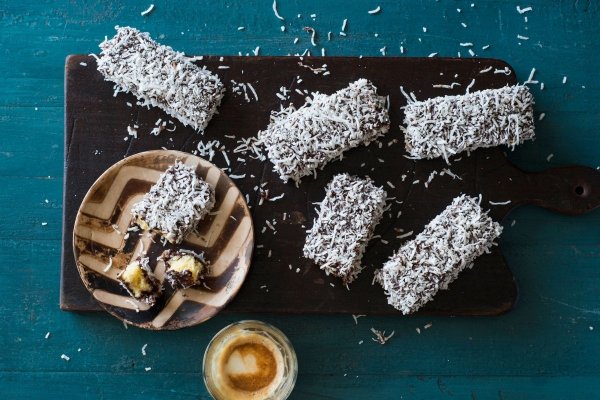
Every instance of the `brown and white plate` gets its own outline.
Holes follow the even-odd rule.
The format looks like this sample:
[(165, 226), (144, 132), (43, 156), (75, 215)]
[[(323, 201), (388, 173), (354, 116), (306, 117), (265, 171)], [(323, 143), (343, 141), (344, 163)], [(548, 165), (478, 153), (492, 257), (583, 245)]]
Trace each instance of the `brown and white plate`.
[[(143, 328), (157, 330), (182, 328), (199, 324), (214, 316), (233, 298), (240, 288), (248, 272), (253, 249), (254, 239), (252, 219), (243, 195), (229, 177), (213, 164), (197, 156), (177, 151), (156, 150), (136, 154), (120, 161), (109, 168), (94, 183), (83, 200), (76, 218), (73, 233), (73, 243), (75, 259), (82, 280), (89, 291), (105, 310), (127, 323)], [(178, 160), (196, 168), (196, 173), (215, 188), (216, 202), (212, 213), (199, 223), (197, 233), (191, 233), (180, 245), (162, 244), (158, 234), (145, 234), (141, 231), (127, 232), (132, 220), (131, 207), (142, 198), (163, 172)], [(131, 260), (144, 251), (149, 258), (155, 274), (160, 281), (164, 281), (164, 263), (156, 263), (156, 259), (165, 249), (186, 249), (203, 252), (210, 265), (210, 275), (204, 280), (205, 284), (182, 290), (175, 290), (165, 281), (162, 294), (155, 305), (151, 307), (130, 297), (117, 281), (117, 276)]]

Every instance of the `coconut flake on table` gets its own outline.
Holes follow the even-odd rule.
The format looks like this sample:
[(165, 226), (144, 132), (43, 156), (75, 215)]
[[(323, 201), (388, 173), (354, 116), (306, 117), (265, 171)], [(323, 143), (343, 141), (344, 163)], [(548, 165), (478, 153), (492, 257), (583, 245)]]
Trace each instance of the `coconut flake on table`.
[(367, 315), (363, 314), (352, 314), (352, 315), (355, 325), (358, 325), (358, 320), (360, 317), (364, 317)]
[(471, 268), (475, 259), (484, 253), (488, 253), (495, 244), (495, 239), (502, 233), (502, 226), (488, 217), (488, 212), (481, 209), (480, 205), (481, 199), (460, 195), (446, 209), (425, 226), (424, 230), (413, 239), (405, 243), (375, 274), (375, 281), (382, 285), (388, 297), (388, 303), (405, 314), (413, 313), (432, 299), (439, 290), (447, 289), (449, 284), (456, 279), (460, 272), (466, 268)]
[(283, 194), (267, 199), (272, 202), (282, 199), (285, 195), (285, 193), (281, 193)]
[(432, 84), (433, 89), (434, 88), (438, 88), (453, 89), (455, 85), (456, 86), (461, 86), (461, 84), (457, 82), (453, 82), (449, 84)]
[(128, 135), (132, 136), (136, 139), (138, 138), (137, 133), (138, 135), (137, 129), (128, 125), (127, 127), (127, 131)]
[(112, 39), (108, 39), (100, 44), (101, 54), (96, 58), (98, 71), (103, 75), (104, 79), (115, 83), (114, 94), (121, 92), (131, 92), (138, 98), (141, 106), (157, 106), (168, 114), (198, 131), (203, 132), (221, 102), (225, 89), (217, 76), (206, 69), (196, 66), (182, 52), (176, 52), (170, 47), (158, 44), (147, 34), (130, 27), (116, 27), (117, 33)]
[(532, 68), (528, 77), (528, 79), (522, 84), (537, 84), (538, 82), (537, 80), (533, 80), (534, 76), (536, 72), (536, 68)]
[(525, 13), (533, 10), (534, 9), (530, 6), (522, 8), (521, 7), (517, 5), (516, 8), (516, 9), (519, 14), (523, 14)]
[(515, 146), (535, 137), (533, 118), (533, 96), (526, 86), (516, 85), (495, 89), (487, 89), (462, 95), (437, 97), (417, 102), (409, 102), (404, 108), (405, 117), (403, 130), (405, 134), (405, 147), (411, 158), (420, 159), (429, 159), (441, 157), (448, 163), (450, 157), (461, 152), (484, 147), (492, 147), (505, 144), (514, 149)]
[(372, 327), (371, 330), (374, 336), (372, 340), (382, 345), (383, 345), (394, 335), (395, 331), (392, 331), (390, 335), (386, 335), (385, 331), (381, 331), (376, 329)]
[(269, 159), (274, 165), (274, 169), (284, 182), (290, 179), (299, 182), (302, 177), (315, 174), (316, 170), (323, 167), (329, 162), (340, 158), (345, 151), (363, 144), (368, 145), (389, 130), (389, 118), (386, 106), (386, 97), (377, 95), (376, 89), (368, 80), (360, 79), (331, 95), (316, 93), (306, 99), (306, 103), (297, 109), (292, 105), (278, 112), (272, 112), (271, 121), (266, 130), (259, 132), (256, 144), (260, 145), (266, 150)]
[(312, 228), (307, 231), (307, 235), (303, 250), (304, 256), (314, 261), (327, 275), (331, 275), (341, 278), (344, 284), (351, 283), (358, 275), (363, 268), (361, 261), (367, 245), (373, 236), (374, 230), (383, 215), (387, 195), (384, 189), (376, 186), (369, 178), (360, 178), (346, 174), (338, 174), (327, 184), (325, 197), (322, 201)]
[(272, 8), (276, 18), (283, 21), (284, 19), (279, 13), (277, 9), (277, 2), (278, 1), (274, 0), (272, 6)]
[(379, 13), (381, 11), (381, 7), (378, 5), (375, 9), (369, 10), (368, 13), (369, 14), (373, 15)]
[(154, 4), (150, 4), (150, 6), (145, 10), (140, 13), (142, 15), (140, 16), (145, 16), (151, 13), (154, 9)]

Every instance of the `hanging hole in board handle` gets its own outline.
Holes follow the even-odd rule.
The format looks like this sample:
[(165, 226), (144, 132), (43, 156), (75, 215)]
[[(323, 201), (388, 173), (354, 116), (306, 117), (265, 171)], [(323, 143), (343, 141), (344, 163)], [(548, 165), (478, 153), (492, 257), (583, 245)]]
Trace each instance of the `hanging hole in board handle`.
[(580, 184), (576, 186), (575, 185), (574, 191), (577, 196), (584, 197), (589, 193), (585, 185)]

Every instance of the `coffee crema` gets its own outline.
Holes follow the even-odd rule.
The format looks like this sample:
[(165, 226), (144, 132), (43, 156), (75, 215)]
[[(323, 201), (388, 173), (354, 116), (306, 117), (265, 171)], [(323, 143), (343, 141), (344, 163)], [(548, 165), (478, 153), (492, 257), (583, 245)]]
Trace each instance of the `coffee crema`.
[(260, 397), (259, 394), (268, 395), (274, 387), (278, 386), (281, 380), (283, 363), (281, 352), (269, 339), (259, 334), (243, 334), (232, 339), (223, 345), (218, 356), (217, 362), (219, 371), (219, 380), (233, 390), (245, 392), (257, 392), (253, 397)]
[[(297, 368), (297, 362), (292, 347), (281, 341), (280, 335), (287, 340), (280, 331), (273, 331), (274, 335), (267, 331), (260, 331), (253, 327), (249, 329), (241, 325), (233, 324), (217, 334), (207, 349), (204, 361), (204, 374), (205, 382), (210, 393), (217, 399), (239, 400), (252, 399), (256, 400), (265, 399), (281, 399), (286, 398), (294, 384)], [(245, 321), (241, 323), (258, 323), (258, 321)], [(270, 330), (274, 328), (265, 324)], [(293, 355), (289, 354), (290, 348)]]

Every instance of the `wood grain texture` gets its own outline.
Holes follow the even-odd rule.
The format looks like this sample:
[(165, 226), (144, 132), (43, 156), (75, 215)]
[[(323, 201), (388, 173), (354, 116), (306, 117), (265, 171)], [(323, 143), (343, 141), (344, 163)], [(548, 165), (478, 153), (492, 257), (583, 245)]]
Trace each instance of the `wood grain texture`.
[[(315, 26), (328, 55), (379, 56), (383, 45), (389, 55), (400, 55), (400, 43), (408, 56), (467, 54), (460, 42), (473, 42), (476, 54), (505, 59), (514, 67), (521, 83), (536, 66), (536, 78), (546, 84), (543, 91), (535, 84), (536, 114), (547, 114), (537, 125), (538, 138), (508, 155), (515, 165), (530, 172), (570, 164), (600, 166), (598, 125), (600, 116), (600, 85), (595, 76), (600, 57), (599, 3), (586, 1), (445, 1), (420, 0), (411, 2), (379, 1), (383, 11), (374, 17), (365, 12), (375, 6), (372, 2), (278, 0), (279, 11), (286, 19), (286, 32), (282, 34), (269, 2), (155, 2), (155, 12), (146, 18), (138, 14), (149, 5), (91, 0), (44, 2), (27, 0), (0, 4), (0, 125), (4, 130), (0, 151), (0, 258), (4, 262), (0, 271), (1, 321), (0, 392), (7, 398), (149, 398), (162, 396), (177, 399), (208, 397), (200, 381), (200, 359), (211, 336), (228, 323), (243, 318), (260, 318), (279, 327), (289, 336), (299, 356), (300, 376), (293, 399), (337, 398), (428, 398), (527, 399), (593, 398), (600, 389), (600, 358), (599, 211), (575, 218), (524, 206), (507, 215), (501, 246), (521, 289), (516, 309), (498, 318), (396, 317), (366, 316), (356, 326), (350, 316), (296, 316), (244, 314), (221, 315), (194, 329), (159, 333), (125, 328), (107, 314), (64, 313), (58, 309), (63, 169), (63, 61), (68, 54), (96, 52), (98, 43), (116, 24), (137, 26), (157, 36), (164, 33), (164, 42), (190, 54), (244, 55), (260, 45), (260, 55), (287, 55), (311, 47), (302, 26)], [(370, 327), (397, 332), (384, 347), (370, 341)], [(533, 6), (526, 23), (515, 6)], [(337, 35), (344, 17), (349, 19), (346, 38)], [(517, 33), (531, 37), (518, 46)], [(68, 363), (60, 359), (62, 352), (73, 357)], [(335, 35), (330, 42), (325, 39), (329, 30)], [(147, 357), (139, 350), (147, 342)]]

